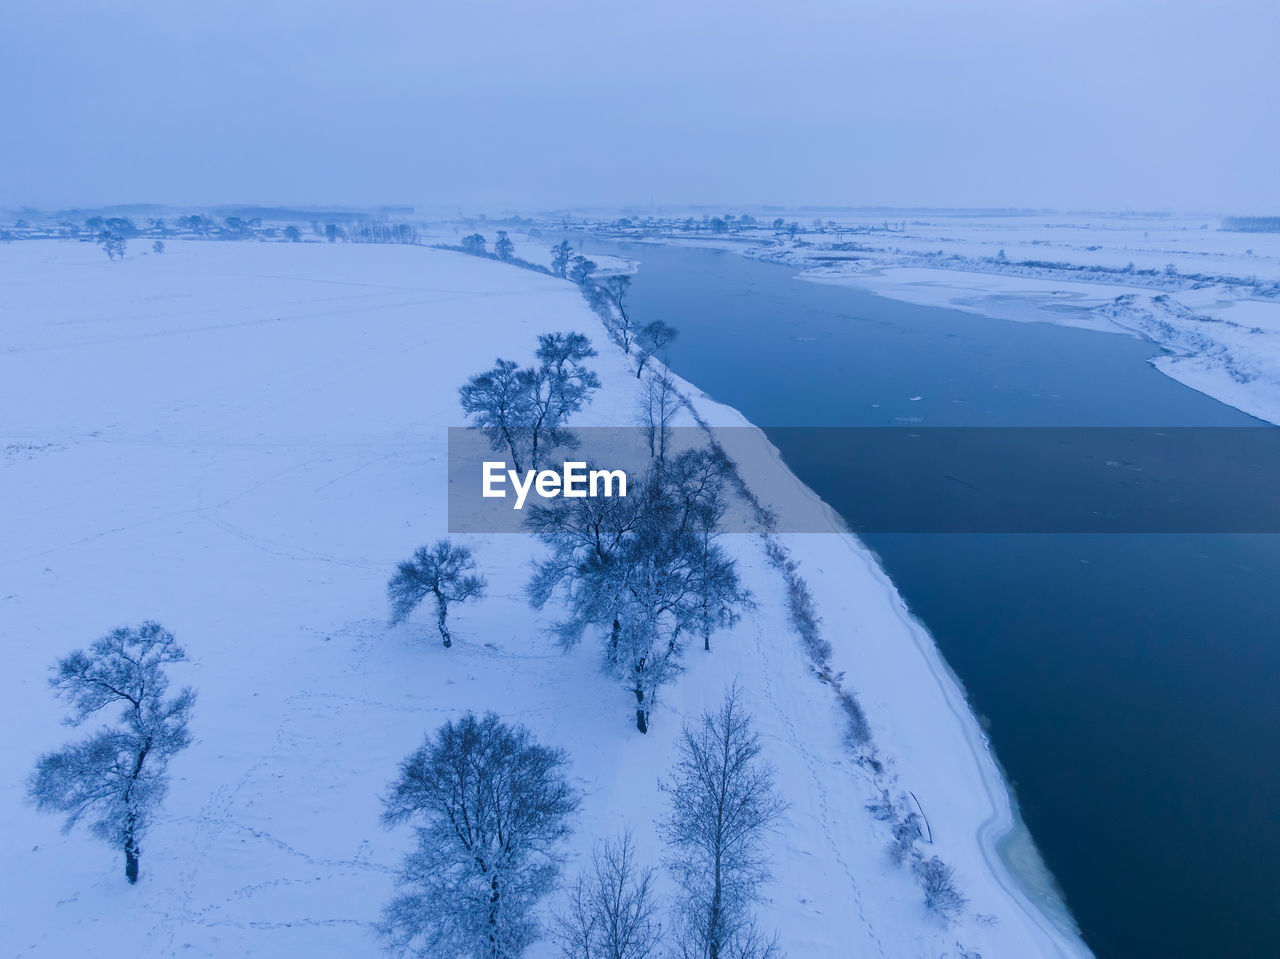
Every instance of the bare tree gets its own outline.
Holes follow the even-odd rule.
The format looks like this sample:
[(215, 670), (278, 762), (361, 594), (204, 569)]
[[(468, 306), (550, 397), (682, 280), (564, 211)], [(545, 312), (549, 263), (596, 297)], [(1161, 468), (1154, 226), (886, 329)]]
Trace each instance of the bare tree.
[(115, 630), (86, 650), (78, 650), (57, 662), (51, 686), (72, 705), (68, 725), (79, 726), (114, 706), (120, 707), (116, 721), (83, 741), (42, 756), (28, 782), (28, 797), (39, 810), (65, 814), (64, 832), (86, 818), (93, 833), (124, 851), (126, 876), (131, 885), (139, 878), (140, 842), (167, 790), (167, 762), (191, 742), (188, 723), (196, 694), (187, 687), (170, 699), (165, 696), (168, 683), (163, 666), (185, 660), (185, 653), (158, 623), (147, 621), (140, 626)]
[(482, 256), (486, 254), (486, 242), (484, 236), (478, 233), (466, 236), (462, 240), (462, 247), (464, 252), (474, 255)]
[(580, 286), (585, 286), (597, 268), (597, 263), (579, 255), (574, 257), (568, 277)]
[(681, 956), (691, 959), (757, 959), (778, 955), (777, 939), (766, 939), (757, 929), (750, 907), (761, 899), (760, 886), (770, 878), (762, 840), (784, 815), (785, 805), (774, 787), (774, 768), (761, 758), (761, 746), (736, 685), (730, 687), (718, 712), (704, 714), (700, 723), (682, 730), (673, 780), (662, 787), (670, 799), (670, 813), (660, 826), (671, 851), (671, 864), (683, 892), (676, 940)]
[(567, 278), (568, 267), (573, 256), (572, 246), (565, 240), (551, 248), (552, 258), (551, 265), (553, 274), (562, 278)]
[(393, 952), (423, 957), (466, 956), (476, 959), (516, 959), (540, 933), (533, 908), (552, 888), (561, 865), (560, 846), (569, 833), (569, 819), (579, 803), (564, 774), (566, 754), (537, 744), (525, 727), (507, 725), (491, 712), (480, 718), (469, 712), (456, 722), (448, 722), (401, 764), (400, 773), (384, 803), (383, 823), (389, 826), (410, 822), (416, 826), (416, 845), (403, 862), (399, 895), (387, 906), (381, 930)]
[(593, 851), (591, 863), (579, 876), (569, 892), (568, 910), (556, 916), (554, 934), (566, 959), (649, 959), (657, 956), (662, 940), (654, 882), (655, 869), (638, 866), (635, 860), (635, 843), (628, 830), (618, 841), (606, 841)]
[(498, 359), (492, 369), (472, 377), (460, 390), (460, 399), (464, 412), (473, 416), (476, 426), (487, 435), (494, 450), (509, 450), (516, 471), (522, 471), (522, 461), (537, 470), (542, 460), (553, 448), (574, 445), (574, 437), (565, 427), (568, 418), (583, 407), (600, 384), (597, 375), (584, 366), (584, 361), (597, 355), (585, 334), (568, 332), (540, 335), (536, 356), (539, 362), (536, 367), (521, 369), (512, 361)]
[(653, 464), (626, 497), (610, 501), (578, 499), (528, 509), (527, 525), (550, 549), (550, 555), (537, 565), (527, 593), (534, 608), (541, 608), (558, 592), (565, 594), (569, 615), (555, 627), (565, 647), (575, 646), (589, 627), (599, 628), (604, 636), (604, 666), (634, 695), (636, 727), (645, 734), (659, 689), (679, 674), (685, 634), (731, 621), (733, 610), (748, 599), (738, 587), (734, 564), (714, 541), (714, 528), (722, 512), (711, 505), (720, 494), (719, 461), (707, 450), (686, 450), (666, 464)]
[(505, 261), (512, 259), (514, 252), (514, 246), (506, 231), (499, 230), (497, 233), (497, 239), (494, 245), (494, 252), (497, 257)]
[(124, 234), (116, 229), (108, 227), (101, 230), (97, 235), (96, 240), (111, 260), (117, 258), (124, 259), (127, 241)]
[(660, 352), (676, 338), (678, 331), (662, 321), (653, 321), (642, 328), (636, 336), (636, 340), (638, 347), (638, 360), (636, 376), (639, 379), (646, 363), (649, 358)]
[(388, 586), (392, 626), (402, 622), (429, 596), (435, 596), (438, 628), (446, 649), (453, 644), (447, 624), (448, 605), (483, 596), (486, 586), (484, 578), (472, 573), (476, 568), (468, 547), (453, 545), (448, 539), (440, 539), (431, 547), (420, 547), (409, 561), (400, 563)]
[(577, 441), (564, 425), (570, 416), (581, 409), (600, 384), (598, 376), (583, 365), (584, 361), (597, 355), (588, 338), (582, 333), (555, 333), (540, 335), (536, 355), (540, 365), (523, 373), (523, 379), (529, 398), (530, 413), (528, 433), (531, 468), (540, 468), (541, 458), (557, 447), (574, 447)]
[(643, 387), (639, 398), (638, 409), (640, 424), (645, 430), (650, 455), (660, 462), (665, 462), (671, 433), (671, 427), (680, 407), (680, 399), (673, 380), (665, 371), (651, 371), (643, 380)]
[(630, 353), (635, 334), (626, 307), (625, 301), (632, 279), (630, 275), (616, 274), (606, 278), (602, 287), (616, 311), (613, 326), (613, 331), (618, 343), (625, 353)]
[(524, 472), (521, 461), (525, 456), (532, 413), (527, 379), (515, 362), (499, 358), (492, 369), (473, 376), (459, 389), (461, 405), (465, 413), (474, 417), (475, 426), (485, 433), (495, 451), (505, 448), (510, 452), (514, 468), (519, 472)]
[(755, 608), (750, 592), (741, 586), (734, 561), (716, 543), (715, 524), (703, 523), (695, 527), (693, 539), (693, 571), (694, 605), (697, 628), (703, 640), (703, 650), (710, 652), (710, 637), (716, 630), (732, 628), (738, 622), (744, 609)]

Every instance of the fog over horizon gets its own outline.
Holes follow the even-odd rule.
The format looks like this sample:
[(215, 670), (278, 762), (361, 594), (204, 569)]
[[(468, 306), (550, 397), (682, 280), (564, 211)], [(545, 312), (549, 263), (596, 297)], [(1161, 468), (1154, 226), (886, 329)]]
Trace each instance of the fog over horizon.
[(196, 206), (243, 204), (368, 207), (383, 204), (490, 211), (655, 205), (1115, 209), (1280, 214), (1277, 175), (1280, 5), (1266, 0), (1017, 2), (737, 3), (440, 3), (225, 2), (200, 8), (144, 1), (94, 6), (7, 0), (0, 15), (4, 38), (0, 208), (58, 208), (146, 202)]

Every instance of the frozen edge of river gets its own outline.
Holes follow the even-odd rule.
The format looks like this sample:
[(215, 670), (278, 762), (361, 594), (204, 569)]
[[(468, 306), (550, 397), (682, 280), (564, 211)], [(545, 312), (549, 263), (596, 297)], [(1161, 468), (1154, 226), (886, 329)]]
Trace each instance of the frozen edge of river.
[[(980, 777), (989, 812), (974, 836), (988, 873), (1063, 957), (1092, 956), (1020, 813), (1015, 794), (967, 698), (962, 681), (946, 661), (931, 634), (910, 609), (881, 564), (877, 555), (849, 530), (841, 517), (790, 470), (777, 448), (763, 438), (762, 443), (780, 474), (792, 485), (799, 501), (810, 503), (824, 519), (827, 530), (820, 534), (824, 541), (833, 536), (841, 543), (841, 562), (854, 565), (890, 600), (898, 623), (911, 638), (915, 650), (945, 702), (956, 729), (963, 734), (974, 768)], [(673, 372), (672, 377), (683, 386), (700, 415), (711, 414), (715, 425), (759, 429), (735, 408), (713, 399)], [(802, 544), (812, 536), (806, 533), (789, 541), (803, 568), (818, 561)], [(833, 642), (839, 665), (855, 669), (853, 651)]]

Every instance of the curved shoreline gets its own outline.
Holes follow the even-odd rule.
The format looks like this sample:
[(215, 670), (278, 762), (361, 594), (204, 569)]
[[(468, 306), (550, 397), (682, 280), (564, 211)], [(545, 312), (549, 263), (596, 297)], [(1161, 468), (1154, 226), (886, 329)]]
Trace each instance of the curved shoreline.
[[(963, 735), (969, 762), (980, 782), (985, 812), (972, 836), (986, 871), (999, 889), (1053, 947), (1050, 954), (1065, 958), (1093, 955), (1019, 811), (1017, 797), (988, 737), (972, 708), (962, 681), (951, 667), (924, 623), (914, 615), (874, 551), (850, 531), (842, 516), (794, 474), (767, 435), (736, 408), (713, 397), (674, 371), (670, 371), (701, 419), (713, 409), (722, 413), (711, 417), (713, 430), (716, 426), (747, 427), (760, 433), (768, 456), (801, 500), (820, 512), (820, 526), (839, 536), (849, 555), (840, 562), (856, 564), (876, 589), (891, 602), (896, 623), (910, 636), (912, 645), (944, 703), (953, 727)], [(790, 552), (803, 563), (808, 558), (803, 547), (795, 544)], [(632, 260), (627, 273), (643, 269), (643, 258)], [(854, 685), (860, 697), (876, 690)], [(758, 485), (743, 477), (754, 494)]]
[[(912, 612), (873, 551), (848, 529), (843, 517), (792, 472), (763, 429), (754, 425), (734, 407), (714, 399), (673, 372), (677, 380), (690, 388), (690, 395), (738, 419), (737, 426), (759, 430), (771, 458), (799, 495), (821, 512), (829, 526), (829, 534), (837, 534), (848, 553), (848, 562), (856, 563), (891, 601), (898, 621), (911, 638), (914, 650), (921, 657), (958, 730), (962, 732), (968, 748), (968, 757), (981, 780), (989, 813), (979, 825), (974, 837), (988, 871), (1002, 890), (1054, 946), (1056, 954), (1063, 957), (1093, 956), (1020, 814), (1016, 796), (996, 756), (992, 742), (984, 732), (968, 700), (962, 681), (950, 666), (927, 628)], [(803, 546), (792, 549), (803, 560)]]

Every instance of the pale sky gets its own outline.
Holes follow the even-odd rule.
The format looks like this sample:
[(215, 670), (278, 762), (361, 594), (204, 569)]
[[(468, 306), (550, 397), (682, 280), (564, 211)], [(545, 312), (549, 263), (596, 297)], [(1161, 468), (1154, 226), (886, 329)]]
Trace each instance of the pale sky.
[(354, 205), (393, 203), (494, 210), (628, 204), (986, 206), (1280, 213), (1279, 3), (1274, 0), (825, 0), (743, 0), (356, 2), (73, 2), (69, 0), (3, 0), (0, 6), (0, 205), (48, 207), (129, 202)]

